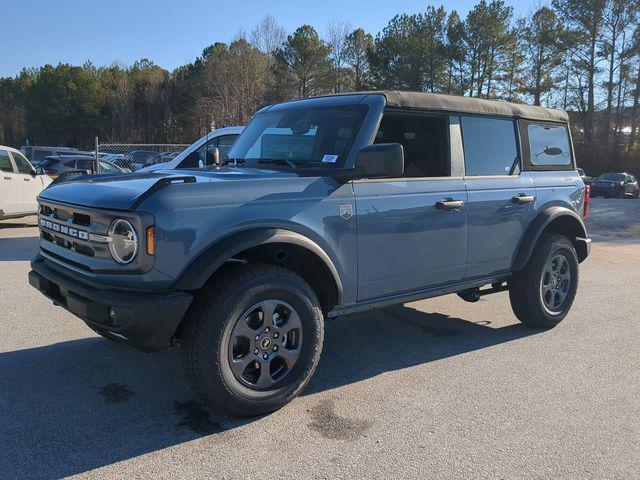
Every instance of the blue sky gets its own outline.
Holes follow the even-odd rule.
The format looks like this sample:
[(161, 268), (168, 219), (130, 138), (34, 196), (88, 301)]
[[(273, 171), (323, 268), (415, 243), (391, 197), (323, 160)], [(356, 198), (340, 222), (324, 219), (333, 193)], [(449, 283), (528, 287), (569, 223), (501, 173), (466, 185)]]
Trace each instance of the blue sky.
[[(107, 65), (116, 60), (128, 64), (145, 57), (168, 69), (194, 60), (206, 46), (218, 41), (228, 42), (242, 29), (249, 32), (263, 16), (270, 14), (290, 32), (304, 23), (310, 23), (324, 36), (328, 24), (332, 19), (345, 20), (374, 34), (381, 30), (396, 13), (412, 13), (424, 10), (429, 1), (422, 0), (271, 0), (241, 0), (231, 1), (209, 0), (2, 0), (3, 33), (0, 37), (0, 76), (15, 76), (22, 68), (62, 62), (81, 64), (88, 60), (97, 65)], [(464, 14), (475, 4), (475, 0), (450, 0), (445, 2), (447, 10), (455, 9)], [(530, 2), (506, 2), (515, 5), (516, 14), (525, 14), (534, 3)]]

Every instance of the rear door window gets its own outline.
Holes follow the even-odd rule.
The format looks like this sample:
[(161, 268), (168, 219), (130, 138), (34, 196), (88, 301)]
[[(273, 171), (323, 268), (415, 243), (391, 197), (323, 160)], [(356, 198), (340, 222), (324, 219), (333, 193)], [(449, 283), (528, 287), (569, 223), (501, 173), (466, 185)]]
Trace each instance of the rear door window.
[(572, 162), (568, 130), (565, 126), (557, 125), (529, 124), (527, 128), (529, 143), (531, 164), (539, 166), (569, 166)]
[(489, 176), (519, 174), (519, 161), (516, 138), (515, 124), (513, 120), (480, 117), (462, 116), (461, 119), (466, 172), (466, 176)]

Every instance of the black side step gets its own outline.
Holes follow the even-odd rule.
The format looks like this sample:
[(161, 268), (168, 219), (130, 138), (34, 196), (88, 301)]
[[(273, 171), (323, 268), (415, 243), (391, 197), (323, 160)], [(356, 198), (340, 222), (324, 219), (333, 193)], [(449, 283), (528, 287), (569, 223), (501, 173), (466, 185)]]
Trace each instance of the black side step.
[(490, 288), (481, 289), (480, 287), (471, 288), (457, 292), (458, 296), (465, 301), (472, 303), (478, 302), (482, 296), (502, 292), (508, 290), (508, 285), (505, 281), (500, 283), (493, 283)]

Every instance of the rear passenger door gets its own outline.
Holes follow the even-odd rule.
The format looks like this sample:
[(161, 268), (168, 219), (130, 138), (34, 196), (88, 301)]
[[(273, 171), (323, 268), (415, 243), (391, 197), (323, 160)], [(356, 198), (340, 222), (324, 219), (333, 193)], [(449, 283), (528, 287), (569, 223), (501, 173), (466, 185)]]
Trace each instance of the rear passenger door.
[(517, 122), (509, 118), (474, 116), (462, 116), (460, 120), (462, 128), (465, 164), (465, 180), (468, 196), (468, 242), (466, 279), (485, 277), (508, 272), (522, 237), (535, 215), (536, 205), (536, 193), (529, 173), (522, 171), (521, 154), (517, 130)]

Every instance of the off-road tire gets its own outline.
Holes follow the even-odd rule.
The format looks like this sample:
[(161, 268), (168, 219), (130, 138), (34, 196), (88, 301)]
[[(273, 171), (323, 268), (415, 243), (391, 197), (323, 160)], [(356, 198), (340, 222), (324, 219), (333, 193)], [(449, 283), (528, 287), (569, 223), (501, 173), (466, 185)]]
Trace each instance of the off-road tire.
[[(574, 247), (567, 237), (557, 234), (543, 234), (539, 240), (526, 266), (522, 271), (514, 273), (508, 282), (510, 302), (514, 313), (521, 322), (528, 326), (536, 328), (551, 328), (556, 326), (564, 319), (571, 307), (574, 300), (578, 285), (579, 275), (578, 258)], [(552, 313), (546, 308), (541, 293), (541, 285), (543, 273), (548, 260), (559, 253), (566, 258), (570, 271), (571, 279), (566, 298), (563, 302), (559, 311)]]
[[(264, 414), (277, 410), (296, 397), (309, 381), (317, 366), (322, 349), (324, 334), (324, 321), (321, 307), (315, 293), (306, 281), (288, 269), (271, 265), (235, 265), (207, 284), (197, 296), (184, 321), (181, 331), (182, 358), (190, 384), (198, 396), (207, 404), (219, 407), (236, 416), (250, 416)], [(240, 383), (231, 370), (228, 358), (229, 349), (228, 343), (232, 330), (245, 311), (261, 301), (272, 298), (281, 299), (294, 307), (300, 318), (303, 330), (303, 338), (300, 355), (290, 372), (270, 390), (253, 391)]]

